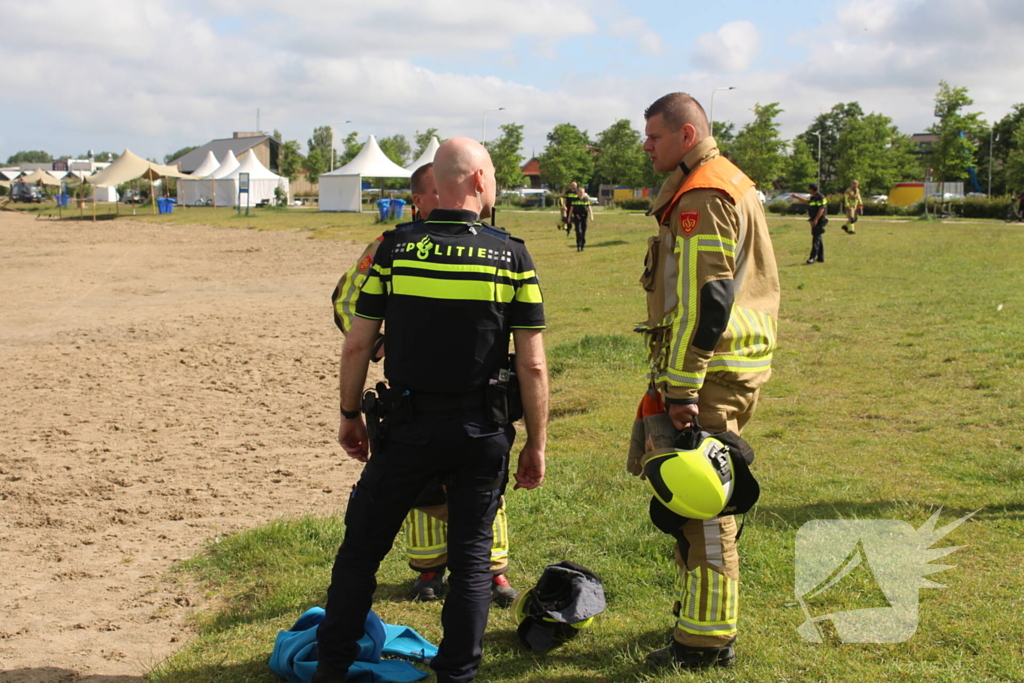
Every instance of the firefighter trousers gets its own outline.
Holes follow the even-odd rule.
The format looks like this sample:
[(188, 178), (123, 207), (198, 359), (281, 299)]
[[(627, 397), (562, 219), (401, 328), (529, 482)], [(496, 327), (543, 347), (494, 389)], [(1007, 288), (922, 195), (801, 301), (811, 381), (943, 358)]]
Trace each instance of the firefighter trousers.
[[(683, 526), (675, 546), (677, 600), (675, 606), (677, 614), (674, 637), (677, 642), (690, 647), (723, 647), (736, 637), (739, 606), (739, 559), (736, 542), (737, 526), (733, 515), (707, 520), (689, 520)], [(699, 422), (705, 431), (718, 433), (729, 430), (739, 434), (755, 410), (759, 390), (725, 387), (708, 377), (698, 395)]]
[[(434, 505), (419, 506), (411, 510), (405, 521), (406, 554), (410, 568), (419, 573), (443, 571), (447, 564), (448, 506), (447, 502)], [(497, 511), (492, 531), (493, 539), (490, 556), (492, 575), (504, 574), (508, 566), (509, 542), (504, 498), (501, 498), (501, 505)]]

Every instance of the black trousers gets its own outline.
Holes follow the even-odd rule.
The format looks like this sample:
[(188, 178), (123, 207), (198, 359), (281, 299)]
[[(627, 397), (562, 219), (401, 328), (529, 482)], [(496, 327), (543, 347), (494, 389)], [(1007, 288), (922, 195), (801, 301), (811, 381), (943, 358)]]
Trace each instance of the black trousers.
[(579, 216), (575, 215), (572, 218), (572, 224), (575, 230), (577, 249), (581, 250), (585, 247), (586, 237), (586, 233), (588, 222), (588, 215)]
[(812, 261), (825, 262), (825, 255), (822, 237), (822, 235), (825, 231), (824, 228), (818, 227), (812, 228), (812, 242), (811, 251), (808, 260)]
[(492, 526), (508, 477), (508, 455), (515, 437), (514, 427), (487, 426), (482, 411), (417, 414), (403, 424), (391, 425), (380, 453), (372, 456), (351, 496), (345, 518), (345, 537), (335, 559), (325, 616), (317, 632), (319, 667), (340, 675), (347, 671), (359, 649), (356, 643), (364, 634), (363, 626), (376, 586), (375, 574), (427, 480), (437, 477), (446, 485), (449, 509), (448, 544), (449, 592), (442, 610), (443, 639), (431, 664), (439, 682), (467, 683), (475, 678), (482, 656), (482, 643), (490, 603)]

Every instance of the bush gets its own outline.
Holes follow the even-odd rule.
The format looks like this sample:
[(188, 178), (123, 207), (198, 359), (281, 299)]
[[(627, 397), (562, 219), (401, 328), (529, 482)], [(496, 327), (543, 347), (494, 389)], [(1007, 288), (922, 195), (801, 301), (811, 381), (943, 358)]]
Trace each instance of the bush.
[(652, 209), (653, 203), (649, 197), (635, 197), (618, 201), (615, 202), (615, 206), (622, 209), (632, 211), (648, 211)]
[(282, 186), (278, 185), (275, 189), (274, 194), (274, 202), (276, 206), (287, 206), (287, 193)]

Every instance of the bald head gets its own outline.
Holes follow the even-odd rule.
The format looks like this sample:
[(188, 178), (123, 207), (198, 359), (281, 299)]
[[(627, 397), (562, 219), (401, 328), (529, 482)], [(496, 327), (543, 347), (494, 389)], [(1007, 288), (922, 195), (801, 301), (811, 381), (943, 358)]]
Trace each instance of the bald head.
[(686, 123), (693, 126), (699, 138), (704, 138), (711, 134), (706, 114), (700, 103), (687, 93), (675, 92), (663, 96), (650, 105), (644, 112), (645, 120), (650, 120), (653, 116), (661, 115), (667, 129), (674, 132), (680, 130)]
[(449, 139), (439, 147), (434, 158), (434, 174), (441, 209), (465, 209), (478, 212), (482, 218), (489, 216), (495, 200), (495, 185), (493, 164), (487, 150), (475, 140), (465, 137)]

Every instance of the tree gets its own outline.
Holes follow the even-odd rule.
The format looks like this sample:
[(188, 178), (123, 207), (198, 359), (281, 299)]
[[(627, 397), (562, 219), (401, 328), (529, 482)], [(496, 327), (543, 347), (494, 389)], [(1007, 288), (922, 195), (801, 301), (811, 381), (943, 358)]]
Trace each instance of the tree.
[[(164, 160), (164, 164), (169, 164), (173, 161), (185, 155), (198, 148), (198, 146), (186, 146), (172, 153), (165, 155)], [(98, 154), (96, 158), (99, 158)]]
[(887, 193), (897, 182), (917, 177), (918, 172), (917, 163), (909, 136), (900, 133), (889, 117), (876, 113), (872, 113), (860, 118), (850, 118), (842, 130), (836, 148), (838, 158), (837, 179), (840, 187), (846, 187), (854, 180), (859, 180), (863, 190), (870, 194)]
[(17, 165), (23, 163), (45, 163), (54, 161), (52, 157), (48, 152), (40, 150), (34, 150), (32, 151), (20, 151), (15, 154), (10, 156), (7, 160), (6, 164)]
[(973, 104), (966, 87), (952, 87), (945, 81), (940, 81), (939, 88), (935, 98), (935, 113), (940, 121), (927, 129), (937, 136), (930, 162), (933, 169), (933, 178), (937, 181), (961, 181), (969, 176), (968, 168), (975, 166), (976, 140), (988, 130), (978, 113), (965, 114), (961, 112), (964, 108)]
[(538, 160), (541, 169), (542, 179), (548, 186), (560, 189), (567, 187), (569, 183), (575, 181), (585, 186), (592, 179), (594, 163), (587, 134), (572, 124), (565, 123), (556, 125), (547, 135), (548, 143)]
[[(307, 159), (313, 157), (314, 152), (318, 152), (317, 160), (322, 160), (323, 167), (321, 173), (337, 167), (337, 156), (335, 156), (333, 167), (331, 161), (331, 157), (333, 146), (333, 129), (328, 125), (314, 128), (313, 135), (307, 142), (307, 146), (308, 152)], [(316, 182), (314, 179), (310, 182)]]
[(712, 134), (716, 141), (720, 152), (725, 156), (730, 157), (730, 149), (732, 144), (735, 139), (735, 124), (731, 122), (716, 121), (711, 124), (713, 129)]
[(502, 189), (508, 189), (521, 186), (523, 182), (522, 166), (524, 159), (521, 153), (524, 126), (513, 123), (500, 125), (501, 135), (496, 139), (485, 144), (495, 168), (495, 177), (497, 186)]
[(1009, 136), (1009, 145), (1012, 146), (1005, 159), (1005, 192), (1016, 194), (1024, 188), (1024, 122), (1023, 120)]
[(815, 154), (816, 160), (819, 147), (819, 138), (814, 133), (820, 133), (821, 167), (821, 192), (837, 191), (841, 189), (836, 179), (839, 158), (836, 147), (838, 145), (840, 133), (849, 120), (862, 118), (864, 113), (858, 102), (838, 103), (827, 113), (819, 115), (803, 134), (799, 136)]
[(417, 131), (414, 137), (416, 148), (412, 156), (415, 160), (426, 150), (432, 137), (438, 137), (438, 142), (443, 143), (445, 139), (439, 136), (437, 129), (432, 127), (421, 133)]
[(326, 156), (319, 148), (315, 148), (307, 154), (304, 165), (307, 173), (307, 178), (310, 183), (317, 183), (320, 176), (329, 171), (328, 166), (327, 155), (329, 155), (329, 149)]
[(732, 146), (732, 160), (759, 186), (770, 188), (783, 169), (785, 160), (783, 153), (785, 143), (779, 136), (776, 117), (783, 112), (778, 103), (771, 103), (766, 105), (755, 104), (752, 110), (755, 115), (755, 120), (747, 125), (738, 133)]
[(346, 137), (343, 143), (343, 149), (340, 153), (336, 168), (344, 165), (350, 162), (359, 152), (362, 146), (358, 140), (358, 132), (352, 130)]
[(790, 154), (786, 157), (783, 172), (783, 187), (790, 190), (803, 191), (809, 184), (817, 181), (818, 164), (804, 140), (798, 137), (792, 141)]
[(603, 183), (634, 188), (642, 186), (644, 175), (644, 167), (647, 162), (647, 157), (642, 148), (641, 134), (633, 128), (628, 119), (622, 119), (615, 122), (608, 128), (598, 134), (596, 145), (598, 153), (594, 165), (595, 179)]
[(281, 145), (278, 154), (278, 172), (283, 176), (288, 178), (290, 182), (294, 182), (302, 169), (305, 160), (300, 152), (300, 143), (296, 140), (284, 141), (282, 137), (275, 131), (274, 137), (280, 141)]

